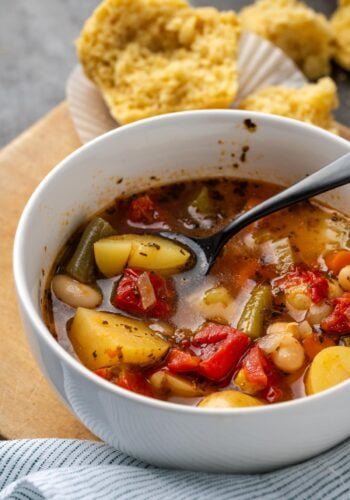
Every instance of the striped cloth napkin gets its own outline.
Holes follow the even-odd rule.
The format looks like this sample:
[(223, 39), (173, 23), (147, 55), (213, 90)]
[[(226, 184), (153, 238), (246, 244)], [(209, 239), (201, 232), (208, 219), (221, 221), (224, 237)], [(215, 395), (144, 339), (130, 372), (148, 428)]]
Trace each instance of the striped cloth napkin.
[(125, 455), (104, 444), (88, 441), (49, 439), (41, 440), (0, 441), (0, 499), (23, 500), (55, 499), (74, 500), (85, 500), (136, 499), (149, 500), (164, 499), (168, 500), (197, 499), (234, 500), (271, 499), (275, 500), (310, 499), (350, 499), (350, 440), (315, 458), (303, 463), (269, 473), (245, 475), (240, 474), (224, 475), (160, 469), (146, 464)]

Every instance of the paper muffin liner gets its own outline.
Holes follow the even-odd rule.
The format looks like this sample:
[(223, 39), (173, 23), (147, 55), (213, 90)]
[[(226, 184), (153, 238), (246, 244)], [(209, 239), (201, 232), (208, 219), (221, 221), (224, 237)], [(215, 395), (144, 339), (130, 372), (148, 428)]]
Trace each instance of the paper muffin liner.
[[(272, 85), (284, 85), (296, 88), (304, 85), (307, 81), (304, 75), (296, 66), (293, 61), (286, 56), (283, 51), (266, 40), (250, 32), (244, 32), (241, 37), (237, 65), (239, 77), (239, 86), (238, 93), (231, 107), (235, 109), (243, 98), (261, 88)], [(117, 122), (112, 118), (97, 86), (86, 77), (81, 66), (77, 65), (72, 72), (67, 82), (66, 92), (69, 109), (76, 130), (82, 142), (86, 143), (102, 134), (119, 126)]]

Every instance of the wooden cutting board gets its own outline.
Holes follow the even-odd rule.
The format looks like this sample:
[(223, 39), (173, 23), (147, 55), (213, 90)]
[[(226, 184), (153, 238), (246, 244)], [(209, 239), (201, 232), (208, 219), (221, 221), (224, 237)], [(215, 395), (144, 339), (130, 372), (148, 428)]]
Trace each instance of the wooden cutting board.
[[(45, 437), (96, 439), (60, 402), (39, 371), (29, 351), (22, 328), (17, 307), (12, 277), (12, 246), (18, 219), (31, 193), (51, 168), (79, 146), (80, 142), (70, 118), (66, 103), (63, 103), (0, 152), (0, 173), (1, 185), (0, 208), (0, 226), (1, 230), (0, 241), (1, 256), (0, 265), (0, 309), (2, 317), (2, 326), (0, 336), (0, 435), (7, 439)], [(341, 135), (350, 140), (350, 129), (341, 126)]]
[(43, 377), (29, 351), (20, 320), (16, 301), (12, 276), (12, 246), (18, 219), (31, 193), (51, 168), (79, 146), (80, 142), (69, 116), (67, 105), (63, 103), (0, 152), (0, 173), (1, 185), (0, 208), (0, 226), (1, 230), (0, 243), (1, 252), (0, 269), (0, 309), (2, 317), (2, 326), (0, 336), (0, 435), (9, 439), (22, 438), (51, 437), (93, 439), (94, 437), (63, 405)]

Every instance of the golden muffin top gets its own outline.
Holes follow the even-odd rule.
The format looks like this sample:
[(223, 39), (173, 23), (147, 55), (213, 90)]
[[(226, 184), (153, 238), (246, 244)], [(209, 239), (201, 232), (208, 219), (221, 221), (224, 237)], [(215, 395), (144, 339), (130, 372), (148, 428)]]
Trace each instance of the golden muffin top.
[(195, 109), (216, 108), (227, 108), (234, 99), (238, 88), (238, 82), (236, 64), (240, 32), (239, 22), (235, 12), (220, 12), (213, 8), (192, 9), (184, 0), (105, 0), (95, 11), (85, 24), (77, 43), (78, 55), (87, 76), (98, 85), (113, 117), (122, 125), (139, 119), (169, 112)]

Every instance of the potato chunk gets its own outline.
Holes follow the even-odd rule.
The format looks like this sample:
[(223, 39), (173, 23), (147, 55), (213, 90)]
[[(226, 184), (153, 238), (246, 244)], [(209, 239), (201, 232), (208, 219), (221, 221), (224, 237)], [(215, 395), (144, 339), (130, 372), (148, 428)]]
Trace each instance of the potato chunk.
[(127, 263), (132, 247), (132, 242), (130, 241), (115, 240), (110, 238), (106, 238), (98, 241), (94, 244), (94, 252), (96, 264), (101, 272), (107, 277), (112, 277), (122, 272)]
[(181, 271), (187, 264), (191, 256), (190, 252), (173, 241), (156, 235), (138, 235), (129, 234), (125, 235), (112, 236), (98, 241), (94, 245), (95, 260), (100, 271), (105, 275), (110, 277), (120, 273), (127, 266), (136, 267), (157, 272), (168, 275)]
[(168, 351), (170, 344), (159, 337), (141, 321), (128, 318), (120, 315), (95, 311), (83, 308), (78, 308), (73, 320), (69, 333), (69, 337), (76, 353), (84, 365), (93, 370), (98, 368), (125, 364), (147, 366), (159, 361)]
[(241, 407), (260, 406), (264, 404), (260, 400), (256, 398), (240, 392), (232, 390), (228, 390), (226, 391), (221, 391), (213, 393), (203, 399), (198, 405), (199, 407), (214, 408), (228, 408)]
[(170, 373), (162, 370), (159, 370), (152, 375), (149, 380), (152, 386), (157, 392), (161, 393), (170, 394), (175, 396), (190, 397), (197, 397), (203, 395), (203, 390), (197, 385), (195, 381), (176, 375)]
[(306, 375), (305, 384), (307, 394), (311, 395), (325, 390), (346, 380), (350, 379), (350, 348), (343, 346), (335, 346), (324, 349), (316, 355)]

